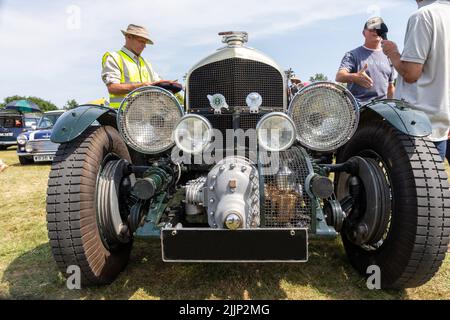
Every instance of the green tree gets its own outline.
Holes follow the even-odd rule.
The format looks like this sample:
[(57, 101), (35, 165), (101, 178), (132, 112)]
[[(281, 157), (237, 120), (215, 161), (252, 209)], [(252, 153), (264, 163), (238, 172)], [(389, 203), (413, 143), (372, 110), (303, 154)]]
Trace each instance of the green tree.
[(79, 105), (75, 99), (72, 99), (67, 101), (64, 107), (65, 110), (69, 110), (77, 108)]
[(3, 101), (5, 102), (0, 104), (0, 108), (4, 108), (7, 104), (16, 100), (28, 100), (33, 102), (40, 107), (41, 111), (43, 112), (55, 110), (58, 110), (58, 107), (50, 101), (42, 99), (37, 97), (29, 96), (28, 97), (24, 96), (15, 95), (15, 96), (6, 97)]
[(324, 81), (328, 81), (327, 75), (326, 77), (325, 75), (321, 73), (317, 73), (319, 74), (315, 74), (312, 78), (311, 76), (309, 81), (312, 82)]

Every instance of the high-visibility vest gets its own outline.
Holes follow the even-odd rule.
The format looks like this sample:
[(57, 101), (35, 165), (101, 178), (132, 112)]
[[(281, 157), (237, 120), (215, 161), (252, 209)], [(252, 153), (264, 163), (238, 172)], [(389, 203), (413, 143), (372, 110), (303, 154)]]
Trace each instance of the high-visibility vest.
[[(121, 72), (121, 84), (134, 84), (148, 82), (154, 82), (156, 81), (152, 67), (150, 63), (143, 58), (139, 56), (139, 65), (130, 57), (124, 52), (121, 50), (117, 52), (107, 52), (103, 57), (102, 62), (104, 67), (107, 58), (112, 57), (115, 61), (119, 67)], [(119, 108), (126, 95), (118, 95), (110, 94), (110, 107), (117, 109)]]

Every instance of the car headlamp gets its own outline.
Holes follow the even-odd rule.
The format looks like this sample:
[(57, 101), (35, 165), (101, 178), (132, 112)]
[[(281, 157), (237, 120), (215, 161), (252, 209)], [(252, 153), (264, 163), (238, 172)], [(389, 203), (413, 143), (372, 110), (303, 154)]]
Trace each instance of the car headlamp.
[(130, 147), (139, 152), (147, 154), (157, 154), (165, 151), (173, 147), (174, 143), (172, 136), (173, 131), (183, 114), (183, 110), (175, 96), (170, 92), (158, 87), (144, 87), (131, 92), (122, 103), (118, 113), (118, 122), (120, 132), (125, 141)]
[(297, 131), (297, 137), (300, 143), (309, 149), (322, 152), (334, 151), (344, 145), (355, 134), (359, 121), (359, 104), (350, 92), (342, 86), (334, 83), (326, 82), (318, 82), (306, 87), (297, 94), (292, 101), (288, 112), (295, 124)]
[(30, 144), (26, 144), (25, 149), (25, 150), (27, 153), (31, 153), (33, 152), (33, 148)]
[(209, 121), (205, 118), (201, 116), (193, 114), (188, 114), (181, 119), (176, 127), (174, 131), (173, 138), (178, 148), (185, 152), (189, 154), (196, 154), (200, 153), (207, 148), (211, 141), (212, 135), (212, 126)]
[(26, 143), (28, 140), (27, 136), (22, 134), (18, 136), (17, 141), (19, 145), (23, 145), (26, 144)]
[(259, 122), (256, 129), (259, 143), (261, 147), (268, 151), (275, 152), (285, 151), (291, 147), (295, 141), (296, 137), (296, 132), (295, 125), (288, 115), (280, 112), (274, 112), (263, 117)]

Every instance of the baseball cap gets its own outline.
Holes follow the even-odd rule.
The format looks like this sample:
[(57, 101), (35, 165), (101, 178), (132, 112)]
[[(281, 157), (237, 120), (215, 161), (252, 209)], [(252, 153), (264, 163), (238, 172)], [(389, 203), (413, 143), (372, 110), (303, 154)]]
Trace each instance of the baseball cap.
[(372, 17), (374, 18), (370, 18), (366, 23), (365, 22), (364, 29), (369, 30), (381, 29), (381, 27), (384, 22), (382, 18), (380, 17)]

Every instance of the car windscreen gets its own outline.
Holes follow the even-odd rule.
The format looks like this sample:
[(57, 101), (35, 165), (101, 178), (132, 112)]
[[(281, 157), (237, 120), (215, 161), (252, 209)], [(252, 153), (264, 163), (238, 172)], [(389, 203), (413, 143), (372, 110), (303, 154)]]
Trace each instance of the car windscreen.
[(0, 116), (0, 127), (5, 128), (22, 128), (23, 126), (23, 121), (21, 116)]
[(48, 115), (43, 115), (40, 119), (37, 127), (39, 128), (37, 129), (47, 129), (53, 127), (56, 122), (61, 115), (62, 114), (46, 114)]
[(34, 125), (38, 126), (37, 125), (37, 124), (39, 120), (40, 119), (31, 118), (30, 119), (26, 119), (25, 122), (25, 126), (26, 128), (30, 128)]

